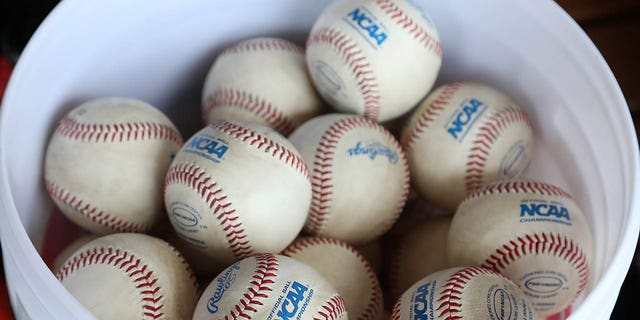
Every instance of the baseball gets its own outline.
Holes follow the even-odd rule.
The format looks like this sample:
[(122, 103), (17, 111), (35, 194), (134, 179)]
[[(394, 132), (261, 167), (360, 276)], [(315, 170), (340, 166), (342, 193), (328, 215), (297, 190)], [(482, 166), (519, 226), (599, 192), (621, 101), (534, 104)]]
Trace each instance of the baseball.
[(252, 122), (273, 128), (285, 136), (303, 122), (321, 113), (324, 109), (322, 101), (314, 89), (305, 64), (304, 50), (290, 41), (276, 38), (254, 38), (239, 43), (226, 49), (219, 55), (208, 73), (204, 86), (202, 100), (203, 118), (206, 124), (222, 119)]
[(280, 252), (294, 240), (304, 225), (311, 201), (311, 186), (307, 167), (293, 145), (274, 130), (257, 124), (220, 120), (202, 129), (189, 139), (175, 157), (167, 173), (165, 184), (165, 203), (172, 226), (180, 237), (188, 242), (213, 261), (228, 265), (237, 260), (255, 253)]
[(409, 172), (405, 156), (399, 144), (387, 130), (373, 121), (356, 115), (330, 114), (311, 119), (296, 130), (289, 138), (298, 149), (310, 169), (313, 195), (308, 220), (305, 227), (310, 234), (330, 237), (352, 244), (362, 244), (372, 241), (388, 230), (397, 219), (405, 203), (409, 187)]
[(46, 189), (53, 200), (67, 218), (92, 233), (104, 234), (119, 232), (148, 232), (162, 216), (162, 182), (173, 157), (182, 144), (182, 137), (176, 128), (166, 116), (151, 105), (133, 99), (112, 97), (91, 100), (75, 108), (62, 119), (51, 137), (46, 153), (44, 173)]
[(448, 84), (440, 87), (430, 94), (414, 113), (403, 132), (401, 141), (406, 152), (411, 170), (413, 184), (417, 191), (427, 200), (437, 206), (452, 212), (469, 192), (485, 183), (499, 179), (518, 177), (526, 168), (530, 160), (533, 144), (533, 134), (530, 122), (526, 114), (506, 95), (484, 84), (465, 82)]
[(451, 216), (441, 216), (428, 218), (414, 225), (403, 234), (398, 236), (390, 247), (387, 253), (388, 260), (387, 283), (389, 296), (393, 299), (395, 299), (416, 282), (426, 276), (440, 270), (446, 269), (450, 266), (447, 260), (447, 247), (448, 233), (451, 220)]
[(101, 236), (93, 234), (87, 233), (82, 235), (70, 243), (61, 251), (57, 254), (53, 261), (53, 265), (52, 265), (51, 269), (55, 274), (59, 271), (67, 260), (80, 248), (86, 244), (100, 237)]
[(451, 265), (481, 265), (501, 273), (514, 281), (531, 301), (539, 316), (548, 316), (561, 311), (572, 303), (575, 298), (583, 291), (589, 279), (592, 242), (588, 225), (583, 213), (569, 193), (554, 185), (522, 179), (493, 182), (471, 193), (460, 206), (454, 216), (450, 227), (447, 251)]
[(491, 270), (480, 267), (467, 267), (463, 268), (453, 268), (440, 271), (423, 278), (403, 293), (396, 303), (392, 312), (391, 320), (435, 319), (442, 320), (462, 319), (493, 320), (514, 319), (535, 320), (536, 316), (528, 299), (515, 284), (503, 276)]
[(205, 290), (198, 302), (192, 320), (219, 319), (312, 319), (316, 320), (325, 319), (348, 319), (343, 299), (327, 281), (310, 267), (293, 259), (281, 255), (265, 254), (259, 254), (244, 259), (230, 266), (216, 277)]
[(380, 122), (399, 117), (417, 104), (431, 90), (441, 66), (442, 50), (435, 26), (425, 12), (409, 1), (401, 0), (345, 0), (333, 2), (321, 15), (313, 27), (307, 41), (306, 61), (313, 81), (320, 94), (340, 112), (355, 113)]
[(282, 254), (306, 264), (314, 269), (330, 283), (344, 299), (349, 316), (353, 319), (368, 320), (374, 320), (381, 319), (383, 310), (383, 299), (381, 286), (373, 270), (362, 254), (348, 244), (330, 238), (314, 237), (306, 237), (295, 240)]
[(187, 319), (191, 317), (198, 298), (198, 289), (196, 281), (188, 265), (177, 251), (166, 242), (143, 234), (125, 233), (109, 235), (99, 238), (83, 246), (70, 257), (56, 275), (67, 290), (98, 319)]

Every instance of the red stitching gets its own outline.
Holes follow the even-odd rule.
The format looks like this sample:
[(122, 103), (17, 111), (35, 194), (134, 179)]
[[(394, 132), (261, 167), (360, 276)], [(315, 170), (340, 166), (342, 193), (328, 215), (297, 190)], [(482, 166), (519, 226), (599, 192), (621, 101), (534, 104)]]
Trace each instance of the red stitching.
[(335, 320), (339, 319), (347, 312), (344, 300), (341, 296), (337, 295), (333, 295), (319, 308), (318, 314), (313, 317), (314, 320)]
[(341, 241), (325, 237), (304, 237), (295, 241), (281, 253), (284, 255), (291, 257), (302, 251), (303, 249), (317, 245), (333, 245), (347, 250), (356, 256), (365, 268), (367, 274), (370, 282), (371, 297), (368, 302), (367, 306), (358, 319), (359, 320), (369, 320), (374, 319), (382, 310), (379, 309), (382, 304), (382, 293), (380, 290), (380, 284), (375, 273), (364, 256), (353, 247)]
[(266, 253), (253, 256), (256, 260), (257, 265), (248, 287), (238, 302), (234, 306), (230, 308), (229, 314), (225, 315), (224, 319), (227, 320), (242, 318), (251, 319), (249, 312), (256, 313), (257, 311), (256, 306), (260, 306), (264, 305), (262, 300), (268, 298), (269, 292), (273, 291), (273, 287), (279, 266), (278, 259), (275, 255)]
[(304, 55), (304, 50), (300, 47), (289, 41), (283, 39), (271, 38), (258, 38), (256, 39), (252, 39), (241, 42), (222, 51), (221, 56), (234, 53), (259, 52), (260, 51), (280, 51), (289, 52), (300, 55)]
[(476, 135), (476, 139), (472, 144), (466, 165), (465, 176), (465, 187), (468, 192), (477, 188), (483, 184), (483, 177), (486, 164), (492, 148), (496, 141), (509, 126), (517, 124), (523, 124), (531, 128), (530, 120), (524, 112), (514, 107), (510, 107), (491, 116), (478, 131)]
[(392, 20), (406, 31), (426, 49), (434, 53), (440, 58), (443, 54), (440, 42), (433, 37), (429, 32), (421, 27), (398, 6), (393, 1), (387, 0), (377, 0), (376, 3)]
[(232, 106), (240, 108), (250, 112), (269, 123), (268, 125), (287, 137), (293, 130), (294, 126), (290, 118), (288, 117), (269, 102), (248, 92), (232, 89), (221, 89), (215, 91), (208, 97), (204, 107), (202, 116), (205, 123), (207, 123), (211, 112), (215, 107), (222, 106)]
[(285, 147), (272, 140), (237, 123), (224, 120), (219, 120), (210, 125), (210, 126), (236, 139), (246, 143), (266, 153), (270, 153), (273, 158), (283, 161), (286, 164), (293, 168), (309, 180), (309, 174), (308, 169), (304, 161), (301, 157)]
[(400, 308), (401, 304), (401, 298), (398, 298), (392, 310), (392, 312), (390, 320), (400, 320), (400, 316), (401, 310)]
[(165, 124), (145, 121), (146, 122), (112, 123), (82, 123), (68, 115), (61, 120), (59, 125), (54, 134), (70, 139), (86, 142), (119, 142), (141, 140), (150, 140), (154, 139), (167, 140), (182, 146), (183, 141), (181, 135), (173, 126)]
[(345, 61), (354, 76), (364, 100), (364, 116), (369, 119), (378, 120), (380, 109), (380, 99), (379, 86), (374, 72), (362, 51), (347, 35), (337, 30), (330, 28), (321, 28), (310, 35), (307, 42), (307, 48), (312, 45), (319, 44), (326, 44), (335, 48)]
[(454, 83), (448, 84), (442, 87), (440, 93), (433, 101), (420, 115), (414, 126), (410, 130), (408, 134), (404, 135), (402, 145), (407, 148), (411, 148), (424, 131), (430, 127), (433, 121), (440, 116), (442, 112), (450, 102), (450, 101), (463, 84), (459, 81)]
[(443, 290), (440, 292), (438, 302), (441, 302), (435, 311), (441, 311), (438, 317), (444, 320), (455, 320), (462, 319), (462, 300), (461, 296), (466, 284), (474, 277), (479, 275), (486, 274), (499, 276), (501, 278), (506, 279), (506, 278), (493, 270), (481, 267), (467, 267), (455, 273), (447, 280), (443, 286)]
[[(400, 146), (393, 136), (384, 128), (371, 120), (356, 116), (353, 116), (336, 122), (324, 133), (317, 148), (314, 156), (312, 178), (311, 176), (312, 190), (312, 200), (307, 223), (304, 229), (313, 234), (317, 234), (323, 229), (328, 218), (333, 193), (332, 174), (333, 158), (335, 154), (335, 149), (339, 141), (343, 135), (352, 129), (362, 127), (375, 129), (383, 133), (393, 144), (398, 150), (402, 150)], [(402, 195), (392, 219), (382, 229), (380, 234), (386, 233), (401, 214), (403, 208), (409, 193), (409, 173), (408, 164), (404, 153), (400, 152), (400, 159), (404, 168), (405, 174)]]
[(123, 220), (117, 216), (113, 216), (93, 206), (85, 200), (81, 199), (79, 195), (74, 194), (51, 181), (52, 180), (45, 179), (45, 186), (51, 198), (71, 208), (76, 212), (92, 221), (117, 232), (135, 232), (144, 233), (149, 231), (154, 226), (150, 224), (134, 223)]
[(586, 255), (579, 246), (579, 244), (568, 238), (559, 234), (547, 233), (535, 233), (522, 236), (518, 236), (516, 240), (512, 240), (498, 247), (498, 249), (486, 259), (482, 266), (496, 271), (501, 272), (509, 265), (523, 256), (530, 255), (538, 255), (542, 254), (551, 255), (564, 260), (571, 264), (577, 272), (579, 277), (579, 281), (578, 290), (575, 297), (579, 296), (586, 286), (590, 272)]
[(520, 179), (521, 180), (499, 181), (487, 184), (470, 192), (464, 200), (463, 202), (469, 201), (480, 197), (495, 194), (508, 193), (512, 193), (516, 194), (521, 193), (539, 194), (542, 195), (563, 197), (567, 199), (572, 199), (572, 196), (567, 192), (561, 188), (556, 186), (544, 183), (531, 181)]
[(148, 319), (157, 319), (163, 316), (163, 296), (159, 282), (150, 267), (132, 253), (118, 249), (119, 248), (97, 248), (89, 249), (76, 255), (63, 266), (57, 276), (61, 282), (72, 273), (81, 268), (96, 264), (105, 264), (113, 266), (121, 270), (127, 274), (138, 290), (141, 297), (143, 314)]
[(222, 230), (224, 233), (230, 248), (236, 257), (240, 259), (250, 256), (254, 252), (239, 216), (236, 212), (226, 194), (224, 194), (222, 188), (203, 170), (194, 163), (179, 162), (171, 165), (166, 176), (164, 191), (170, 184), (177, 184), (190, 187), (200, 195), (201, 199), (207, 203), (213, 214), (218, 221)]

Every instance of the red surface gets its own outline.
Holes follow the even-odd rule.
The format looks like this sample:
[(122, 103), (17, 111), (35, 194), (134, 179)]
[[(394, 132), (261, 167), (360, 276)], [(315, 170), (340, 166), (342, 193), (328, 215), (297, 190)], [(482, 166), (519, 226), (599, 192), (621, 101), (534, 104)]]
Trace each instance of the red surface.
[[(0, 320), (13, 319), (12, 311), (10, 306), (4, 272), (3, 266), (0, 264), (1, 271), (0, 274)], [(12, 67), (9, 61), (5, 57), (0, 55), (0, 102), (2, 101), (2, 97), (11, 73), (12, 71)]]

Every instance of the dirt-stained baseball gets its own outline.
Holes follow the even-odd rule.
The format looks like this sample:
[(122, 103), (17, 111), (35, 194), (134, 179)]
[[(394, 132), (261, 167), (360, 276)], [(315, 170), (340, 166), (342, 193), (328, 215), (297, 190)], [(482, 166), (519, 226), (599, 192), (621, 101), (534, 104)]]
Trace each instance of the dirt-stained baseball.
[(314, 235), (327, 236), (352, 244), (362, 244), (374, 240), (388, 230), (397, 219), (405, 204), (409, 187), (409, 174), (406, 158), (399, 144), (387, 130), (373, 121), (356, 115), (336, 114), (328, 114), (308, 120), (288, 137), (298, 149), (308, 165), (311, 176), (313, 195), (309, 216), (305, 227), (307, 231)]
[(174, 125), (161, 111), (142, 101), (126, 98), (111, 97), (91, 100), (75, 108), (62, 119), (52, 136), (46, 152), (45, 165), (45, 185), (50, 196), (67, 218), (92, 233), (105, 234), (119, 232), (147, 232), (163, 217), (162, 206), (162, 182), (173, 157), (182, 144), (182, 137)]
[(321, 95), (339, 111), (359, 114), (376, 121), (386, 121), (400, 116), (416, 105), (431, 90), (441, 66), (442, 50), (436, 29), (429, 16), (409, 0), (340, 0), (333, 3), (323, 12), (313, 27), (307, 42), (307, 64), (314, 82)]
[(165, 183), (165, 203), (171, 223), (179, 236), (193, 245), (208, 258), (226, 265), (255, 253), (279, 253), (292, 242), (301, 230), (307, 217), (311, 200), (311, 185), (307, 167), (293, 145), (274, 130), (257, 124), (219, 120), (193, 135), (179, 151), (168, 170)]
[(277, 38), (255, 38), (240, 42), (224, 50), (217, 58), (210, 70), (204, 85), (202, 100), (203, 120), (208, 124), (220, 119), (254, 122), (274, 129), (286, 136), (303, 122), (321, 113), (324, 109), (323, 102), (314, 89), (306, 67), (304, 50), (292, 42)]
[(403, 293), (396, 303), (392, 312), (391, 320), (435, 319), (440, 320), (466, 319), (473, 320), (503, 320), (510, 319), (535, 320), (536, 316), (528, 299), (514, 283), (492, 270), (480, 267), (467, 267), (463, 268), (453, 268), (440, 271), (423, 278)]
[(334, 239), (321, 237), (305, 237), (298, 239), (285, 249), (282, 254), (304, 263), (312, 267), (330, 283), (344, 299), (350, 318), (362, 320), (375, 320), (382, 319), (383, 305), (382, 289), (374, 271), (361, 253), (351, 246), (343, 242)]
[(205, 290), (198, 302), (192, 320), (221, 319), (253, 319), (257, 320), (272, 319), (305, 319), (322, 320), (327, 319), (344, 320), (348, 319), (344, 301), (333, 286), (312, 268), (291, 258), (279, 255), (267, 254), (258, 254), (244, 259), (232, 265), (218, 275)]
[(120, 233), (102, 237), (90, 242), (75, 252), (66, 262), (57, 274), (64, 287), (84, 306), (99, 319), (188, 319), (192, 316), (198, 297), (198, 288), (196, 280), (188, 265), (179, 253), (166, 242), (143, 234), (127, 233)]
[(401, 142), (407, 154), (411, 170), (413, 186), (428, 201), (452, 213), (469, 192), (485, 183), (498, 179), (518, 177), (526, 168), (530, 160), (533, 146), (533, 132), (527, 115), (506, 95), (491, 87), (480, 83), (464, 82), (444, 85), (434, 90), (412, 115), (410, 121), (403, 131)]
[(453, 265), (481, 265), (501, 273), (514, 281), (531, 301), (538, 315), (545, 316), (555, 314), (571, 304), (585, 288), (589, 280), (592, 245), (591, 234), (585, 216), (570, 194), (558, 187), (550, 184), (523, 179), (515, 179), (491, 183), (471, 193), (460, 206), (453, 218), (449, 232), (448, 249), (449, 262)]

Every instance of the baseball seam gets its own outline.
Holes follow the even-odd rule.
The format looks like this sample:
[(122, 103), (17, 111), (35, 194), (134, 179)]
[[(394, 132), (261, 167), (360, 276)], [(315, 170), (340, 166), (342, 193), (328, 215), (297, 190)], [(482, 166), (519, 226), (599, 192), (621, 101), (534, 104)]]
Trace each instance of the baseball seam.
[(342, 315), (346, 313), (346, 306), (344, 300), (341, 296), (337, 295), (333, 295), (320, 307), (318, 312), (313, 318), (313, 320), (335, 320), (339, 319)]
[(262, 300), (268, 298), (268, 293), (273, 291), (273, 287), (279, 266), (277, 257), (271, 254), (260, 254), (255, 256), (257, 264), (256, 269), (249, 283), (250, 284), (238, 302), (234, 306), (230, 308), (230, 313), (225, 315), (224, 319), (229, 320), (241, 318), (252, 319), (248, 312), (257, 313), (256, 306), (260, 306), (264, 305)]
[(501, 272), (511, 264), (520, 258), (527, 255), (551, 255), (562, 259), (571, 264), (578, 274), (579, 280), (578, 289), (575, 297), (579, 296), (586, 286), (589, 276), (590, 271), (586, 256), (577, 243), (570, 239), (559, 234), (547, 233), (542, 232), (518, 236), (515, 240), (511, 240), (501, 246), (485, 260), (482, 266), (496, 271)]
[(387, 0), (377, 0), (376, 3), (394, 22), (406, 31), (426, 49), (439, 57), (443, 56), (442, 48), (440, 42), (433, 37), (429, 32), (421, 27), (398, 6), (393, 1)]
[(458, 90), (462, 87), (462, 83), (456, 82), (444, 86), (441, 92), (427, 108), (420, 114), (418, 119), (411, 129), (410, 127), (409, 133), (404, 136), (402, 145), (408, 149), (413, 147), (414, 143), (420, 138), (426, 129), (430, 128), (431, 124), (437, 119)]
[(465, 187), (467, 192), (471, 191), (483, 185), (483, 177), (485, 168), (493, 146), (506, 129), (512, 125), (523, 124), (531, 129), (531, 124), (526, 114), (522, 111), (514, 107), (510, 107), (494, 114), (478, 129), (475, 140), (472, 143), (466, 164), (465, 177)]
[(76, 255), (63, 266), (57, 276), (61, 282), (71, 274), (81, 268), (96, 264), (111, 265), (123, 271), (131, 280), (138, 290), (141, 298), (143, 314), (147, 319), (158, 319), (164, 315), (162, 309), (164, 305), (162, 302), (164, 297), (161, 291), (161, 287), (158, 280), (149, 266), (143, 262), (141, 258), (137, 257), (132, 253), (118, 249), (119, 248), (95, 248), (87, 250)]
[(291, 167), (304, 176), (306, 180), (309, 180), (309, 171), (304, 161), (301, 157), (290, 150), (274, 141), (239, 124), (223, 120), (219, 120), (210, 125), (215, 129), (232, 137), (257, 149), (269, 154), (274, 158), (283, 162), (287, 165)]
[(354, 77), (364, 101), (364, 116), (369, 119), (378, 120), (380, 111), (380, 98), (379, 85), (370, 63), (367, 58), (357, 44), (345, 34), (333, 28), (321, 28), (310, 35), (307, 42), (307, 48), (313, 45), (325, 44), (336, 49), (345, 61), (349, 69)]
[(219, 223), (221, 229), (224, 233), (230, 248), (234, 255), (239, 259), (245, 258), (254, 253), (240, 218), (227, 195), (223, 193), (222, 187), (217, 184), (212, 177), (206, 175), (206, 172), (193, 163), (184, 162), (180, 162), (172, 165), (169, 169), (166, 177), (164, 190), (166, 191), (169, 185), (174, 184), (187, 186), (191, 188), (200, 195), (201, 199), (204, 200), (211, 210), (213, 215)]
[(140, 140), (167, 140), (182, 146), (183, 141), (179, 132), (171, 125), (147, 121), (143, 122), (111, 123), (83, 123), (69, 116), (67, 116), (61, 120), (59, 125), (54, 134), (70, 139), (85, 142), (124, 142)]
[(119, 232), (146, 232), (152, 229), (152, 225), (150, 224), (134, 223), (122, 220), (121, 217), (113, 216), (96, 207), (91, 205), (88, 201), (81, 199), (80, 196), (69, 191), (58, 185), (51, 180), (45, 179), (45, 187), (52, 199), (57, 201), (72, 209), (79, 214), (87, 218), (93, 222), (101, 225), (111, 230)]
[(361, 127), (374, 129), (383, 133), (399, 151), (400, 160), (404, 168), (404, 180), (402, 194), (391, 219), (389, 219), (387, 225), (383, 226), (378, 235), (385, 233), (390, 228), (400, 215), (409, 193), (409, 171), (406, 157), (397, 141), (387, 130), (371, 120), (356, 116), (337, 121), (322, 136), (314, 155), (312, 175), (311, 179), (312, 187), (312, 200), (308, 220), (304, 229), (313, 234), (319, 234), (324, 228), (330, 215), (331, 206), (333, 191), (332, 179), (333, 165), (333, 161), (338, 143), (344, 134), (353, 129)]
[(518, 180), (514, 181), (508, 181), (495, 183), (486, 185), (480, 188), (478, 188), (469, 193), (463, 201), (463, 203), (480, 197), (494, 194), (511, 193), (515, 194), (524, 193), (529, 193), (550, 196), (556, 196), (568, 199), (572, 199), (572, 196), (561, 188), (556, 186), (544, 183), (522, 180)]
[(256, 115), (261, 119), (265, 120), (269, 125), (279, 132), (286, 136), (292, 132), (294, 128), (293, 121), (271, 103), (259, 97), (248, 92), (234, 89), (228, 89), (224, 88), (215, 91), (208, 97), (204, 107), (202, 116), (205, 123), (209, 123), (209, 117), (214, 108), (224, 106), (229, 106), (236, 107)]
[(323, 237), (305, 237), (294, 241), (289, 247), (284, 250), (282, 254), (291, 257), (305, 249), (317, 245), (330, 245), (339, 247), (345, 249), (354, 255), (364, 267), (369, 279), (370, 289), (370, 298), (366, 307), (359, 316), (358, 320), (373, 320), (381, 312), (380, 308), (382, 305), (382, 293), (380, 290), (380, 284), (375, 273), (368, 262), (361, 253), (351, 246), (343, 242), (331, 238)]
[(188, 274), (189, 278), (192, 282), (192, 284), (196, 290), (196, 293), (198, 297), (201, 293), (201, 289), (198, 281), (191, 267), (184, 257), (180, 251), (176, 249), (173, 245), (167, 243), (169, 250), (175, 254), (179, 261), (182, 265), (184, 269)]
[(269, 38), (264, 39), (254, 39), (245, 41), (230, 47), (223, 50), (220, 56), (237, 53), (257, 52), (268, 51), (280, 51), (293, 53), (299, 55), (304, 55), (304, 50), (295, 44), (283, 39)]
[(444, 284), (438, 302), (441, 302), (439, 306), (433, 311), (441, 311), (438, 317), (444, 320), (454, 320), (463, 318), (460, 314), (463, 310), (461, 298), (462, 293), (467, 283), (474, 277), (484, 274), (495, 275), (501, 278), (506, 279), (506, 278), (493, 270), (480, 267), (468, 267), (458, 271), (450, 277)]

